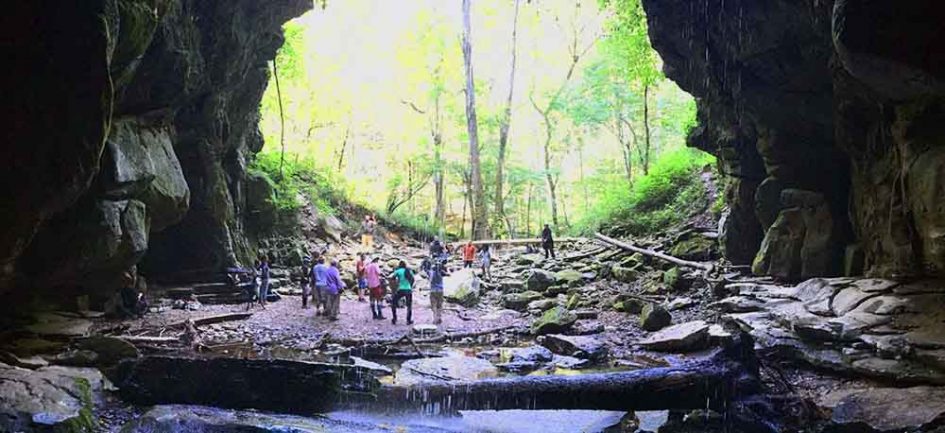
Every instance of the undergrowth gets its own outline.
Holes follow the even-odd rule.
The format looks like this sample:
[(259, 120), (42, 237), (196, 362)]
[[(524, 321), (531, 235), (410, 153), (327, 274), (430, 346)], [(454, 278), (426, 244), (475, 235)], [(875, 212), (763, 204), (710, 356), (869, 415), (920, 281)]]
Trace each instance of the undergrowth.
[(652, 164), (648, 174), (635, 178), (633, 184), (628, 187), (625, 177), (615, 176), (599, 186), (599, 197), (595, 205), (574, 227), (578, 233), (589, 234), (604, 227), (610, 227), (629, 234), (638, 235), (651, 234), (683, 222), (694, 214), (705, 210), (710, 204), (700, 176), (703, 167), (715, 161), (711, 155), (688, 148), (682, 148), (663, 155)]
[(321, 214), (337, 214), (338, 210), (346, 201), (346, 184), (340, 177), (324, 170), (320, 170), (311, 158), (301, 158), (294, 154), (286, 155), (280, 174), (280, 152), (263, 152), (256, 155), (248, 169), (249, 173), (263, 176), (273, 188), (274, 194), (271, 200), (275, 208), (282, 213), (295, 213), (305, 204), (298, 198), (303, 194)]

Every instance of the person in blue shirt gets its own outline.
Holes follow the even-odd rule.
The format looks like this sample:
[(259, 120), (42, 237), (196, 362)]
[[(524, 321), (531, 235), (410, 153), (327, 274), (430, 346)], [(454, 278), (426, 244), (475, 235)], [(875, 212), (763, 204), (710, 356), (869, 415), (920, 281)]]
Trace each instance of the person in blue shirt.
[(314, 283), (315, 290), (313, 296), (313, 303), (316, 311), (316, 315), (321, 315), (325, 313), (326, 304), (325, 303), (325, 298), (328, 282), (327, 276), (328, 266), (326, 266), (324, 257), (319, 257), (315, 265), (312, 270), (312, 279)]

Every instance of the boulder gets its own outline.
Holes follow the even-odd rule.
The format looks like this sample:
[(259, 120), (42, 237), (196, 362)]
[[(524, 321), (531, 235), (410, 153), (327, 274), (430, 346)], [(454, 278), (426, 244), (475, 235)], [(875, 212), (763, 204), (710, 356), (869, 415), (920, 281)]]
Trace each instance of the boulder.
[(635, 281), (638, 277), (637, 271), (633, 268), (624, 267), (615, 265), (611, 267), (611, 274), (615, 280), (626, 283), (631, 283)]
[(545, 311), (558, 305), (555, 299), (541, 299), (532, 301), (527, 305), (527, 310), (531, 312), (538, 312), (540, 313)]
[(671, 315), (662, 307), (653, 303), (648, 303), (642, 308), (640, 315), (640, 327), (647, 331), (656, 331), (670, 325), (672, 321)]
[(692, 298), (686, 297), (680, 297), (674, 299), (666, 304), (665, 308), (669, 311), (673, 311), (687, 308), (695, 304), (695, 302)]
[(569, 336), (557, 334), (551, 334), (542, 337), (540, 344), (556, 354), (584, 359), (595, 360), (600, 360), (607, 356), (608, 352), (607, 346), (596, 338), (588, 336)]
[(545, 347), (536, 345), (526, 347), (511, 349), (509, 352), (509, 361), (514, 363), (517, 362), (533, 362), (537, 363), (544, 362), (550, 362), (553, 358), (553, 353)]
[(444, 299), (448, 302), (460, 305), (469, 308), (476, 306), (479, 302), (480, 298), (478, 292), (468, 286), (463, 285), (451, 293), (445, 294)]
[(687, 239), (679, 241), (669, 249), (669, 254), (678, 258), (686, 260), (703, 261), (714, 260), (718, 255), (718, 245), (716, 240), (699, 235), (692, 235)]
[(34, 316), (36, 322), (26, 327), (27, 331), (43, 337), (79, 337), (88, 335), (92, 325), (92, 322), (86, 319), (73, 318), (62, 314), (52, 313), (42, 313)]
[(529, 274), (526, 280), (526, 286), (527, 290), (541, 292), (545, 291), (556, 282), (555, 275), (552, 273), (538, 268), (529, 270)]
[(106, 367), (118, 364), (121, 360), (131, 358), (136, 358), (140, 356), (138, 349), (132, 344), (119, 338), (101, 335), (97, 335), (75, 341), (75, 347), (79, 349), (95, 352), (97, 365)]
[(554, 275), (556, 283), (570, 287), (574, 287), (578, 286), (583, 282), (585, 277), (583, 273), (573, 269), (567, 269), (556, 272)]
[(520, 280), (503, 280), (498, 283), (501, 291), (508, 293), (520, 292), (525, 289), (525, 282)]
[(502, 296), (502, 304), (504, 308), (519, 311), (525, 311), (529, 303), (535, 300), (543, 298), (543, 294), (533, 291), (525, 291), (527, 292), (515, 293), (509, 293)]
[(823, 397), (822, 404), (832, 408), (831, 422), (852, 431), (872, 432), (919, 431), (945, 416), (945, 387), (918, 386), (905, 388), (883, 388), (875, 387), (862, 390), (843, 390), (835, 391)]
[(679, 267), (673, 267), (662, 273), (662, 282), (669, 287), (676, 290), (684, 289), (682, 283)]
[(92, 369), (53, 366), (32, 370), (0, 364), (0, 396), (3, 396), (3, 404), (0, 404), (0, 431), (19, 432), (88, 432), (95, 431), (96, 419), (93, 413), (93, 393), (99, 392), (107, 383), (99, 371)]
[(521, 266), (532, 266), (543, 261), (544, 257), (539, 254), (525, 254), (518, 256), (515, 260), (515, 264)]
[(458, 353), (452, 353), (448, 356), (433, 358), (414, 359), (406, 361), (396, 373), (393, 382), (398, 385), (411, 385), (419, 383), (432, 381), (436, 382), (449, 381), (476, 380), (496, 376), (499, 370), (488, 361), (473, 357), (468, 357)]
[(576, 315), (562, 306), (558, 306), (548, 310), (539, 318), (535, 320), (531, 327), (532, 333), (538, 335), (563, 332), (571, 328), (577, 320)]
[(709, 331), (709, 326), (705, 321), (698, 320), (671, 326), (656, 332), (636, 344), (650, 350), (670, 352), (686, 352), (703, 349), (708, 341)]

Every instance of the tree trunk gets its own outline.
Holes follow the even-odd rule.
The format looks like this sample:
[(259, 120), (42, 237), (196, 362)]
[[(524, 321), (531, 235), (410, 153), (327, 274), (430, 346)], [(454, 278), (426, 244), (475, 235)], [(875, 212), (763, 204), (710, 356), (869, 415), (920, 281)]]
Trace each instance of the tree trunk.
[(585, 183), (584, 162), (583, 152), (584, 148), (584, 144), (582, 136), (579, 135), (578, 141), (579, 143), (578, 151), (579, 161), (579, 170), (580, 182), (582, 186), (583, 192), (583, 197), (584, 213), (586, 214), (589, 209), (589, 194), (586, 182)]
[(277, 64), (277, 59), (273, 59), (272, 63), (273, 69), (273, 74), (277, 93), (280, 121), (280, 141), (281, 149), (279, 171), (280, 182), (284, 177), (284, 170), (283, 172), (285, 153), (285, 126), (280, 84), (279, 83)]
[(527, 193), (526, 209), (525, 232), (529, 236), (531, 233), (530, 225), (531, 221), (532, 196), (533, 185), (529, 182)]
[(643, 112), (644, 122), (644, 146), (643, 159), (642, 163), (644, 175), (648, 174), (650, 158), (651, 138), (649, 119), (649, 108), (648, 104), (649, 84), (644, 86)]
[[(623, 411), (679, 409), (707, 409), (724, 410), (729, 403), (758, 393), (761, 387), (757, 378), (757, 364), (744, 341), (727, 348), (718, 350), (710, 356), (669, 367), (650, 368), (623, 372), (573, 375), (530, 376), (488, 379), (460, 382), (432, 382), (409, 386), (382, 386), (376, 400), (383, 403), (385, 409), (417, 410), (447, 412), (466, 410), (547, 409), (575, 409)], [(407, 395), (415, 398), (402, 398)]]
[(556, 192), (556, 185), (553, 174), (551, 170), (551, 143), (553, 134), (551, 121), (547, 112), (542, 114), (545, 125), (546, 135), (543, 148), (545, 177), (550, 199), (552, 223), (555, 227), (558, 227), (558, 216)]
[(469, 138), (469, 159), (472, 195), (471, 199), (471, 209), (472, 237), (476, 239), (488, 237), (488, 228), (487, 214), (485, 205), (480, 163), (477, 120), (475, 102), (475, 91), (472, 52), (470, 10), (472, 0), (463, 0), (462, 4), (463, 24), (463, 30), (462, 47), (466, 82), (465, 87), (466, 103), (467, 130)]
[(442, 230), (445, 225), (444, 174), (442, 159), (442, 136), (440, 130), (440, 96), (437, 92), (434, 102), (434, 113), (432, 137), (434, 149), (434, 165), (435, 207), (434, 213), (437, 226)]
[(517, 26), (520, 0), (515, 0), (511, 41), (511, 64), (509, 78), (509, 89), (506, 100), (506, 105), (504, 109), (504, 114), (500, 120), (499, 131), (499, 143), (496, 172), (495, 199), (495, 212), (498, 217), (506, 219), (510, 237), (511, 235), (511, 225), (505, 215), (504, 202), (504, 170), (511, 120), (511, 111), (514, 89), (514, 82), (516, 66), (516, 58)]
[(337, 166), (337, 170), (339, 174), (342, 172), (344, 157), (346, 150), (350, 132), (350, 127), (345, 128), (345, 132), (338, 160)]

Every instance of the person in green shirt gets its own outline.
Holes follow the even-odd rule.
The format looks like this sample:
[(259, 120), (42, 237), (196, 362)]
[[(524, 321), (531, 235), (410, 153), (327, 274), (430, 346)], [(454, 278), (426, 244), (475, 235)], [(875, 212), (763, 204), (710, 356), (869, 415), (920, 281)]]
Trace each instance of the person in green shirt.
[(405, 299), (407, 311), (407, 324), (413, 324), (412, 317), (412, 288), (414, 281), (413, 272), (407, 268), (405, 261), (401, 260), (396, 269), (388, 278), (396, 278), (398, 282), (398, 287), (394, 294), (391, 306), (392, 312), (392, 324), (397, 324), (397, 307), (401, 298)]

